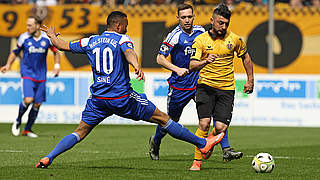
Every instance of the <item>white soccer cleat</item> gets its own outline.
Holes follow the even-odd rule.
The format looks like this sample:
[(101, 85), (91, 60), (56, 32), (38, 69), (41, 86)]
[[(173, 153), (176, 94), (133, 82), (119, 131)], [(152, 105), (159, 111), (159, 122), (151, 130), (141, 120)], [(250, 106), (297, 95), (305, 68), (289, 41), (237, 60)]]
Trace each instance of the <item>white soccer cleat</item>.
[(36, 138), (39, 136), (31, 131), (29, 131), (23, 130), (22, 132), (22, 136), (27, 136), (32, 138)]
[(20, 124), (17, 123), (17, 121), (13, 121), (15, 122), (12, 124), (12, 129), (11, 130), (13, 135), (15, 136), (19, 136), (20, 132)]

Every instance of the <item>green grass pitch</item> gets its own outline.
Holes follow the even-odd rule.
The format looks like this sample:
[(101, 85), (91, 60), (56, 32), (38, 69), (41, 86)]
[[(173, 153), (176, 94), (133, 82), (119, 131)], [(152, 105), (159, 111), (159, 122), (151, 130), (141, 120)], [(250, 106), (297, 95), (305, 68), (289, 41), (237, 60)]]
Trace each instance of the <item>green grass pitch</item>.
[[(263, 127), (230, 127), (229, 139), (232, 146), (244, 153), (244, 158), (226, 163), (222, 162), (222, 155), (220, 145), (216, 146), (213, 156), (202, 164), (202, 171), (193, 173), (188, 170), (193, 160), (193, 151), (194, 147), (190, 144), (174, 139), (169, 136), (165, 137), (161, 146), (159, 161), (153, 161), (149, 158), (148, 149), (148, 140), (155, 130), (155, 126), (141, 125), (98, 125), (87, 138), (72, 149), (59, 156), (48, 169), (39, 169), (33, 168), (39, 159), (51, 151), (64, 136), (72, 132), (78, 125), (54, 125), (36, 124), (33, 130), (39, 134), (39, 138), (34, 139), (26, 137), (15, 137), (11, 135), (11, 124), (0, 124), (0, 179), (74, 179), (78, 180), (83, 179), (166, 179), (188, 179), (192, 180), (205, 179), (286, 179), (318, 179), (320, 175), (320, 128)], [(259, 152), (268, 152), (274, 157), (276, 166), (273, 172), (269, 174), (256, 174), (251, 166), (252, 157)], [(194, 133), (196, 126), (186, 126)]]

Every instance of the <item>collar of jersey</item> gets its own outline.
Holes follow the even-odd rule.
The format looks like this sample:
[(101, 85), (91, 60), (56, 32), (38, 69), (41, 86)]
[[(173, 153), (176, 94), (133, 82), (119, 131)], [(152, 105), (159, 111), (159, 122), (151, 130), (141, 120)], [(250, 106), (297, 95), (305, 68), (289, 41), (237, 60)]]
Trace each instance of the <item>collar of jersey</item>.
[(182, 26), (178, 25), (180, 30), (184, 33), (188, 35), (188, 36), (192, 36), (195, 32), (194, 29), (194, 25), (192, 25), (192, 32), (189, 34), (184, 31), (181, 27)]

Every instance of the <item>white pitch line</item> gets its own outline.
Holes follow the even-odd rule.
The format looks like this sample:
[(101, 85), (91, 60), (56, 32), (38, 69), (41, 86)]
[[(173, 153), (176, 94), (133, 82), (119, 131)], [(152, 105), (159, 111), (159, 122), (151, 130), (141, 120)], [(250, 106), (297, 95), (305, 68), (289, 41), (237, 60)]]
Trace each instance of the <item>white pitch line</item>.
[(26, 151), (12, 150), (0, 150), (0, 153), (19, 153), (28, 152)]

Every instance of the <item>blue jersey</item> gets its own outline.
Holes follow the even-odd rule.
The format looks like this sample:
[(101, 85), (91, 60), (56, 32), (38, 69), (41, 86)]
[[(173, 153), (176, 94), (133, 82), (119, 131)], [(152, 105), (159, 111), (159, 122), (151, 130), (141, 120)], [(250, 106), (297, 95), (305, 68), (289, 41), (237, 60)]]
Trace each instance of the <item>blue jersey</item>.
[[(171, 63), (181, 68), (185, 68), (189, 69), (190, 59), (192, 52), (192, 48), (193, 40), (199, 35), (206, 31), (202, 26), (193, 26), (193, 32), (190, 34), (185, 33), (178, 25), (172, 32), (168, 34), (165, 40), (162, 44), (160, 48), (159, 53), (165, 56), (171, 55)], [(178, 76), (176, 72), (172, 72), (172, 73), (168, 80), (170, 87), (180, 90), (192, 90), (196, 88), (199, 71), (193, 71), (186, 75), (182, 77)]]
[(88, 38), (84, 38), (78, 41), (70, 42), (69, 44), (70, 50), (74, 53), (82, 53), (87, 54), (92, 69), (94, 81), (90, 88), (92, 95), (99, 98), (109, 98), (109, 99), (122, 97), (127, 96), (133, 91), (131, 87), (129, 73), (129, 64), (126, 59), (123, 53), (128, 49), (133, 49), (133, 44), (131, 39), (126, 35), (119, 34), (115, 32), (109, 32), (107, 31), (100, 35), (95, 35)]
[(36, 82), (42, 82), (46, 80), (47, 66), (46, 60), (48, 49), (52, 47), (53, 51), (57, 51), (56, 50), (52, 45), (49, 39), (45, 33), (43, 32), (42, 31), (40, 37), (36, 38), (30, 35), (26, 32), (26, 33), (21, 34), (18, 40), (16, 49), (12, 51), (17, 55), (19, 54), (22, 49), (23, 51), (23, 57), (20, 64), (20, 70), (22, 78), (27, 79), (29, 79)]

